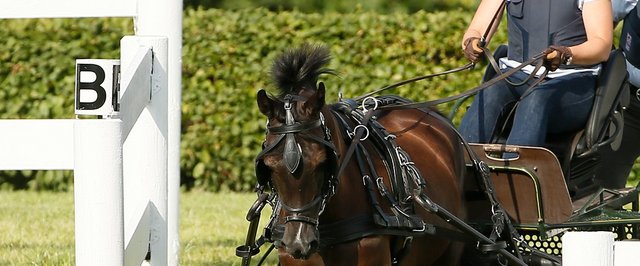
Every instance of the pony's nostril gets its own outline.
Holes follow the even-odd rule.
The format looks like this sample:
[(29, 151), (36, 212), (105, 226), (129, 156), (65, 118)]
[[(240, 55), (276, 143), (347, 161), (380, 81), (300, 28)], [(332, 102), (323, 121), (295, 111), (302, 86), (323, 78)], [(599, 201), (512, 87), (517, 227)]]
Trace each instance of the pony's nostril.
[(315, 240), (310, 242), (310, 243), (306, 245), (301, 242), (298, 242), (290, 243), (290, 245), (283, 245), (288, 253), (294, 258), (297, 259), (307, 259), (312, 253), (316, 252), (319, 245), (318, 246), (318, 241)]
[(310, 250), (309, 248), (309, 253), (313, 253), (314, 252), (318, 249), (319, 245), (318, 241), (316, 240), (314, 240), (309, 243)]
[(297, 259), (303, 258), (303, 255), (301, 250), (300, 249), (296, 249), (292, 254), (293, 257)]

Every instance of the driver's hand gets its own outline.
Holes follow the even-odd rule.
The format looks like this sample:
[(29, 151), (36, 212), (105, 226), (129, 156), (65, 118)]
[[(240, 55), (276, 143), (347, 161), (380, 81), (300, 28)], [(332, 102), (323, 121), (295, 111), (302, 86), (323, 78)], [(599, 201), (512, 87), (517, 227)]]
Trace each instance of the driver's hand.
[(543, 58), (543, 65), (550, 71), (554, 71), (558, 69), (560, 65), (564, 64), (568, 64), (572, 56), (572, 52), (568, 47), (564, 46), (550, 45), (544, 52), (545, 56)]
[(464, 42), (464, 51), (465, 57), (471, 61), (471, 62), (475, 63), (479, 61), (480, 57), (483, 53), (483, 51), (480, 47), (479, 45), (480, 41), (480, 38), (476, 37), (468, 37)]

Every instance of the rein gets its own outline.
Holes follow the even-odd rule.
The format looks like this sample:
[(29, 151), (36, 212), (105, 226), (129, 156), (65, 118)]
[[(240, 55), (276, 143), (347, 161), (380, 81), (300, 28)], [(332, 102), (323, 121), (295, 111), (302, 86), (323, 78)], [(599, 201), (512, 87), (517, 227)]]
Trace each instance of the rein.
[[(542, 66), (543, 61), (541, 59), (546, 55), (543, 53), (538, 54), (526, 61), (521, 63), (518, 67), (513, 68), (506, 72), (502, 72), (492, 54), (486, 47), (489, 35), (492, 29), (498, 20), (501, 13), (506, 6), (507, 2), (503, 1), (494, 14), (490, 23), (481, 37), (479, 45), (490, 64), (495, 71), (500, 74), (492, 79), (468, 91), (452, 96), (436, 100), (418, 103), (399, 104), (385, 107), (380, 109), (406, 109), (425, 108), (471, 96), (488, 87), (502, 80), (513, 86), (520, 86), (533, 79), (535, 75)], [(406, 84), (416, 82), (425, 79), (454, 73), (475, 68), (475, 62), (471, 62), (460, 67), (437, 73), (420, 76), (405, 80), (385, 86), (381, 88), (358, 97), (354, 98), (355, 101), (361, 101), (366, 98), (387, 90), (399, 87)], [(536, 63), (534, 69), (528, 78), (519, 83), (511, 82), (508, 78), (512, 75), (525, 67)], [(545, 79), (548, 73), (548, 69), (546, 69), (535, 82), (533, 82), (521, 97), (521, 99), (528, 95), (540, 83)]]
[[(405, 103), (382, 106), (377, 109), (382, 110), (394, 110), (407, 109), (426, 108), (463, 98), (473, 95), (486, 88), (500, 81), (508, 79), (512, 75), (527, 66), (537, 62), (536, 69), (539, 69), (538, 65), (542, 64), (541, 60), (545, 55), (544, 53), (540, 53), (516, 67), (510, 69), (504, 73), (500, 72), (501, 74), (487, 81), (472, 89), (459, 94), (435, 100), (423, 102), (411, 103)], [(528, 90), (529, 91), (536, 85), (543, 81), (545, 76), (541, 76), (539, 80), (536, 80)], [(489, 59), (494, 60), (490, 54), (486, 54)]]
[(469, 69), (473, 69), (475, 65), (474, 63), (468, 63), (466, 65), (445, 71), (437, 73), (420, 76), (405, 80), (389, 85), (383, 87), (374, 91), (355, 98), (353, 99), (356, 101), (360, 101), (366, 98), (387, 90), (396, 88), (406, 84), (416, 82), (424, 79), (431, 78), (439, 76), (446, 75), (462, 71)]

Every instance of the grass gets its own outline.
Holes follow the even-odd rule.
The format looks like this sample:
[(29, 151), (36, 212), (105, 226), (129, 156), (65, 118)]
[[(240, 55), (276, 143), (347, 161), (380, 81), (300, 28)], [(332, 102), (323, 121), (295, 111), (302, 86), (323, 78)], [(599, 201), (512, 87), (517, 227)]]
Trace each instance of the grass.
[(0, 195), (0, 265), (71, 265), (74, 259), (74, 224), (73, 193), (62, 194), (50, 193), (21, 192), (10, 192), (2, 191)]
[[(73, 193), (30, 192), (26, 191), (12, 192), (0, 191), (0, 265), (74, 265), (74, 222)], [(181, 194), (180, 211), (180, 236), (181, 242), (180, 265), (240, 265), (241, 260), (235, 256), (235, 248), (244, 243), (249, 223), (244, 219), (246, 212), (256, 198), (254, 193), (218, 193), (190, 192)], [(266, 207), (263, 213), (259, 230), (263, 228), (272, 209)], [(277, 265), (276, 256), (273, 251), (265, 265)], [(260, 257), (254, 257), (252, 265), (257, 263)], [(264, 245), (261, 251), (265, 251), (269, 245)]]
[[(252, 193), (219, 193), (184, 193), (181, 198), (181, 222), (180, 226), (181, 250), (181, 265), (240, 265), (241, 260), (235, 256), (235, 248), (244, 243), (249, 224), (245, 218), (248, 209), (256, 199), (256, 195)], [(258, 235), (267, 222), (271, 209), (267, 207), (263, 210)], [(272, 251), (268, 265), (278, 264)], [(264, 252), (268, 246), (266, 245), (260, 250)], [(259, 258), (254, 258), (253, 262), (256, 263)]]
[[(75, 265), (73, 193), (28, 192), (24, 191), (14, 192), (0, 191), (0, 265)], [(218, 193), (190, 192), (181, 194), (180, 221), (180, 236), (181, 242), (180, 265), (240, 265), (240, 259), (235, 256), (235, 247), (244, 243), (248, 224), (244, 218), (249, 207), (257, 197), (253, 193)], [(260, 229), (265, 224), (271, 210), (267, 207), (263, 212)], [(274, 253), (268, 260), (268, 265), (276, 264)], [(267, 245), (260, 250), (266, 250)], [(259, 260), (254, 258), (254, 264)]]

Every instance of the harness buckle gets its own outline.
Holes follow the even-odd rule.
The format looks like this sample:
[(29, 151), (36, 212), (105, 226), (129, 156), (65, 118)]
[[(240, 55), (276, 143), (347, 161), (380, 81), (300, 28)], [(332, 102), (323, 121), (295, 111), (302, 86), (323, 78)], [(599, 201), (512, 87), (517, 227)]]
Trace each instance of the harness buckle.
[(362, 102), (361, 106), (363, 110), (363, 113), (366, 115), (369, 111), (366, 106), (368, 101), (372, 101), (373, 103), (373, 108), (370, 110), (372, 111), (376, 110), (378, 108), (379, 100), (378, 100), (374, 97), (366, 97)]
[(426, 230), (426, 225), (423, 221), (422, 226), (422, 228), (420, 229), (413, 229), (412, 232), (425, 232)]
[(494, 233), (498, 236), (501, 235), (503, 230), (504, 230), (505, 216), (504, 212), (500, 209), (496, 210), (496, 205), (492, 205), (492, 215), (491, 219), (493, 223), (493, 229)]
[(359, 125), (358, 125), (354, 128), (353, 132), (347, 132), (350, 138), (353, 138), (357, 134), (358, 128), (361, 128), (365, 130), (365, 134), (364, 137), (362, 137), (358, 140), (362, 141), (366, 140), (369, 136), (369, 129), (365, 126), (361, 124)]

